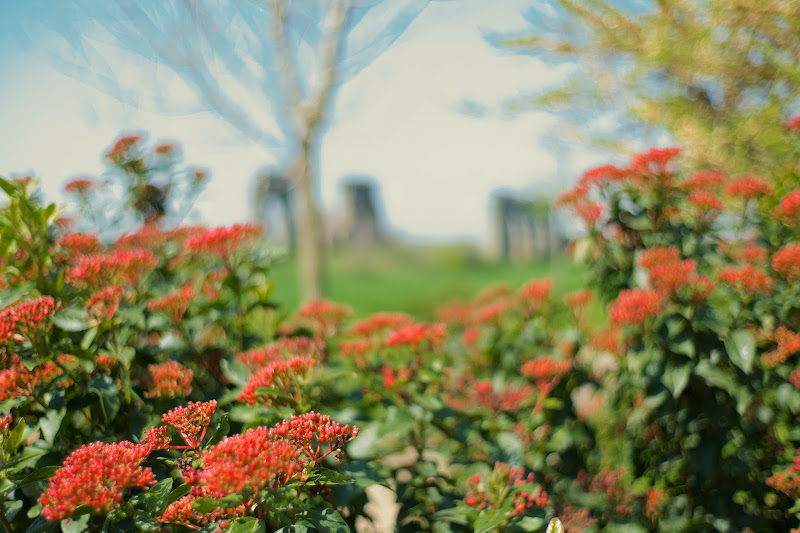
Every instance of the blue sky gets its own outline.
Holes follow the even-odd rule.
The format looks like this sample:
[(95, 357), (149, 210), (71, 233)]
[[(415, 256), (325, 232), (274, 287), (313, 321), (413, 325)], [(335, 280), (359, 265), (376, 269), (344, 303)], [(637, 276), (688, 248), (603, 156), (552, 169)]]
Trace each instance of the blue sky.
[[(485, 42), (482, 31), (517, 31), (527, 26), (522, 14), (531, 0), (462, 0), (430, 4), (393, 45), (340, 89), (320, 154), (321, 190), (326, 210), (334, 212), (341, 203), (340, 179), (347, 174), (370, 174), (379, 181), (386, 218), (399, 234), (421, 240), (468, 240), (485, 245), (489, 237), (489, 194), (500, 187), (521, 192), (551, 191), (564, 188), (580, 171), (598, 161), (598, 155), (573, 144), (571, 152), (542, 148), (542, 139), (565, 139), (553, 117), (538, 111), (511, 117), (502, 112), (504, 102), (554, 82), (563, 74), (531, 57), (502, 53)], [(278, 163), (274, 152), (252, 143), (208, 110), (172, 116), (127, 105), (87, 84), (68, 77), (49, 64), (36, 49), (18, 44), (18, 33), (3, 30), (0, 42), (0, 122), (4, 129), (0, 152), (0, 175), (31, 171), (40, 177), (48, 200), (61, 200), (61, 185), (72, 176), (102, 173), (100, 154), (121, 131), (147, 131), (152, 139), (172, 139), (182, 143), (186, 162), (211, 168), (212, 180), (197, 207), (206, 224), (221, 225), (249, 219), (248, 196), (254, 173), (260, 167)], [(24, 19), (14, 7), (14, 0), (0, 0), (0, 31)], [(463, 112), (465, 101), (477, 102), (487, 111), (478, 117)], [(181, 91), (182, 84), (165, 77), (164, 91)]]

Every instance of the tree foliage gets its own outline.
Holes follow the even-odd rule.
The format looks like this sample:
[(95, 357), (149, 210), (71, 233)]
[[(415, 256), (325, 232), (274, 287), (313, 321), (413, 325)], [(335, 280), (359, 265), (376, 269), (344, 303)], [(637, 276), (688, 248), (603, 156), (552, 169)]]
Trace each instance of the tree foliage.
[(754, 0), (549, 0), (533, 3), (528, 16), (533, 28), (520, 34), (500, 36), (496, 41), (501, 47), (538, 56), (573, 67), (565, 82), (533, 97), (532, 104), (559, 109), (578, 123), (585, 124), (588, 117), (613, 117), (617, 127), (603, 129), (599, 120), (597, 142), (605, 147), (624, 148), (627, 141), (658, 131), (667, 131), (684, 150), (692, 166), (723, 168), (730, 173), (753, 172), (772, 177), (777, 183), (800, 181), (796, 156), (800, 147), (795, 137), (781, 126), (798, 108), (800, 92), (800, 5), (795, 2)]

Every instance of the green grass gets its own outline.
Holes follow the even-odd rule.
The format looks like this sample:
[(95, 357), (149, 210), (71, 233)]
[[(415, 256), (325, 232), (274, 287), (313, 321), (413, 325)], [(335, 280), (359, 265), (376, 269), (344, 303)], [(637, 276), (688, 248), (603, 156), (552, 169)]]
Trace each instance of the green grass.
[[(404, 311), (422, 320), (434, 319), (438, 305), (457, 298), (470, 298), (488, 286), (503, 283), (515, 288), (532, 279), (550, 277), (554, 280), (554, 295), (558, 297), (582, 286), (583, 277), (581, 267), (562, 256), (530, 262), (492, 262), (480, 259), (472, 249), (461, 246), (410, 246), (389, 245), (367, 249), (341, 249), (331, 251), (327, 258), (327, 298), (352, 306), (356, 316), (364, 316), (379, 311)], [(286, 310), (295, 310), (298, 305), (296, 264), (291, 258), (277, 263), (272, 274), (276, 284), (272, 299)]]

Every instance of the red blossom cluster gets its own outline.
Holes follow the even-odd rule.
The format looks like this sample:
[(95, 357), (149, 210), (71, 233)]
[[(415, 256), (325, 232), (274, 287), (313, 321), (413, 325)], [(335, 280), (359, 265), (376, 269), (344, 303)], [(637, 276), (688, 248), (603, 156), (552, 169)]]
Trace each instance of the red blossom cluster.
[(60, 247), (68, 252), (72, 257), (89, 254), (98, 253), (103, 250), (103, 246), (100, 242), (98, 236), (94, 234), (76, 233), (69, 233), (58, 240), (56, 244)]
[(772, 269), (777, 273), (784, 277), (790, 284), (800, 278), (800, 243), (793, 243), (785, 246), (778, 250), (774, 255), (772, 259)]
[(582, 308), (588, 305), (593, 300), (593, 295), (591, 291), (587, 289), (584, 289), (572, 292), (565, 295), (563, 300), (566, 305), (572, 308)]
[(746, 201), (754, 198), (758, 198), (764, 196), (770, 196), (774, 193), (773, 187), (757, 176), (742, 176), (730, 182), (726, 188), (726, 193), (729, 197), (736, 198), (740, 198)]
[(299, 320), (302, 324), (307, 326), (318, 335), (327, 337), (333, 335), (339, 331), (345, 319), (352, 314), (352, 309), (348, 306), (327, 300), (317, 300), (308, 303), (301, 307), (297, 314)]
[(663, 490), (655, 487), (650, 487), (645, 497), (645, 507), (644, 511), (646, 516), (651, 519), (658, 516), (665, 501), (666, 496)]
[(110, 148), (105, 152), (105, 158), (115, 161), (122, 161), (131, 157), (131, 150), (144, 139), (143, 135), (137, 133), (135, 134), (127, 134), (120, 136)]
[(116, 312), (125, 294), (124, 288), (118, 285), (110, 285), (92, 294), (87, 301), (84, 306), (90, 316), (98, 320), (111, 319)]
[(184, 240), (184, 245), (187, 252), (193, 254), (203, 253), (216, 256), (223, 259), (227, 258), (243, 243), (252, 242), (262, 235), (262, 229), (252, 224), (235, 224), (229, 227), (220, 227), (209, 229), (189, 236)]
[[(31, 397), (37, 386), (50, 384), (64, 372), (59, 365), (51, 361), (47, 361), (29, 370), (19, 357), (12, 354), (7, 360), (6, 367), (0, 370), (0, 402), (13, 398)], [(64, 365), (70, 361), (63, 356), (59, 356), (58, 361)]]
[(256, 372), (264, 367), (281, 360), (286, 360), (295, 357), (304, 357), (315, 360), (320, 360), (325, 348), (324, 343), (321, 339), (305, 337), (281, 337), (265, 346), (242, 353), (237, 356), (237, 361), (248, 367), (252, 372)]
[(613, 325), (599, 330), (595, 332), (592, 338), (592, 347), (598, 350), (602, 350), (617, 354), (621, 352), (623, 341), (621, 333), (621, 327)]
[(462, 410), (480, 407), (488, 408), (491, 412), (504, 411), (518, 411), (534, 397), (534, 389), (529, 385), (518, 385), (508, 384), (497, 392), (489, 380), (474, 380), (468, 381), (460, 380), (445, 397), (451, 407)]
[(301, 468), (298, 458), (299, 450), (289, 440), (277, 439), (270, 428), (262, 426), (248, 430), (242, 434), (227, 437), (203, 453), (204, 468), (198, 472), (197, 481), (207, 495), (218, 498), (248, 490), (254, 492), (268, 488), (278, 488), (286, 484)]
[(663, 307), (663, 302), (662, 295), (655, 291), (647, 289), (627, 289), (620, 291), (617, 299), (610, 305), (609, 312), (612, 322), (616, 324), (626, 325), (640, 325), (649, 319), (657, 315)]
[(725, 180), (725, 174), (722, 172), (714, 170), (708, 170), (699, 172), (681, 184), (681, 188), (687, 191), (705, 191), (713, 193), (716, 192)]
[(768, 294), (772, 291), (773, 281), (763, 269), (756, 267), (751, 264), (748, 264), (738, 268), (731, 266), (721, 270), (719, 274), (719, 280), (729, 285), (739, 292), (745, 294)]
[(372, 338), (357, 338), (357, 339), (342, 341), (339, 346), (339, 352), (345, 357), (352, 359), (359, 368), (366, 368), (367, 364), (367, 355), (381, 345), (379, 340)]
[(48, 489), (40, 498), (43, 516), (49, 520), (69, 519), (79, 506), (88, 506), (96, 513), (108, 512), (118, 507), (122, 501), (124, 488), (146, 488), (154, 484), (156, 480), (151, 468), (140, 466), (150, 451), (148, 447), (124, 441), (117, 443), (107, 443), (97, 442), (82, 446), (70, 454), (65, 460), (62, 466), (50, 480)]
[(784, 493), (792, 498), (800, 497), (800, 448), (790, 467), (773, 475), (766, 480), (766, 484), (773, 489)]
[(319, 464), (333, 452), (337, 452), (337, 459), (341, 460), (341, 456), (344, 445), (354, 439), (359, 434), (359, 428), (354, 426), (352, 430), (349, 424), (342, 426), (337, 422), (331, 420), (330, 416), (318, 414), (313, 411), (305, 414), (291, 416), (289, 420), (285, 420), (272, 429), (273, 435), (291, 442), (295, 447), (301, 451), (303, 462)]
[(144, 397), (158, 399), (183, 398), (187, 396), (191, 393), (192, 389), (191, 385), (193, 377), (193, 371), (176, 361), (169, 361), (165, 363), (156, 365), (148, 365), (148, 374), (144, 381), (148, 388), (144, 392)]
[(691, 260), (685, 260), (669, 263), (663, 263), (652, 267), (649, 271), (649, 278), (650, 284), (656, 291), (668, 293), (676, 293), (679, 289), (692, 283), (695, 276), (696, 263)]
[(648, 151), (638, 155), (633, 158), (630, 170), (640, 174), (664, 178), (670, 177), (672, 171), (670, 167), (673, 159), (680, 155), (681, 150), (672, 146), (667, 148), (652, 148)]
[(696, 190), (689, 194), (687, 201), (690, 205), (694, 206), (702, 216), (707, 217), (716, 216), (714, 212), (722, 210), (724, 206), (722, 202), (718, 199), (716, 195), (707, 191), (701, 190)]
[(773, 210), (773, 214), (780, 219), (786, 224), (790, 226), (796, 226), (800, 217), (800, 189), (789, 192), (784, 198), (783, 198), (777, 207)]
[(514, 489), (523, 485), (530, 485), (534, 483), (534, 475), (530, 472), (526, 477), (522, 467), (512, 467), (505, 463), (496, 462), (488, 480), (483, 481), (480, 473), (476, 474), (469, 478), (467, 482), (469, 487), (464, 503), (478, 509), (497, 510), (503, 506), (507, 497), (512, 494), (512, 509), (507, 516), (524, 515), (534, 507), (546, 507), (550, 505), (547, 493), (538, 486), (525, 490)]
[(182, 319), (190, 303), (194, 297), (195, 293), (191, 283), (187, 283), (180, 288), (163, 296), (160, 298), (147, 300), (147, 309), (154, 311), (159, 311), (168, 315), (176, 325), (182, 320)]
[(93, 180), (88, 178), (76, 178), (67, 182), (64, 186), (64, 192), (70, 194), (76, 194), (81, 195), (85, 194), (98, 184)]
[(800, 114), (797, 114), (790, 117), (785, 121), (783, 125), (786, 130), (794, 132), (800, 131)]
[(0, 344), (16, 339), (16, 335), (20, 335), (25, 338), (32, 339), (43, 328), (47, 327), (49, 319), (61, 305), (56, 303), (52, 297), (43, 296), (38, 298), (24, 301), (0, 311)]
[(784, 363), (790, 357), (800, 350), (800, 334), (794, 332), (783, 326), (779, 326), (770, 336), (770, 340), (778, 345), (776, 348), (762, 354), (761, 358), (764, 365), (769, 368), (774, 368)]
[(143, 249), (124, 249), (112, 251), (106, 254), (91, 254), (78, 257), (74, 263), (67, 271), (67, 278), (68, 282), (84, 287), (97, 288), (118, 284), (135, 285), (141, 277), (155, 269), (158, 264), (158, 259), (151, 251)]
[[(275, 404), (285, 405), (289, 397), (297, 402), (299, 393), (310, 379), (312, 371), (317, 362), (309, 357), (300, 356), (285, 360), (276, 361), (267, 365), (251, 376), (237, 400), (250, 404), (261, 403), (267, 406)], [(276, 390), (278, 392), (258, 392), (263, 387)]]
[(10, 428), (13, 421), (13, 417), (10, 413), (1, 417), (0, 418), (0, 434), (5, 433)]
[(639, 265), (643, 268), (649, 270), (660, 265), (679, 262), (683, 259), (678, 249), (674, 247), (654, 246), (645, 249), (640, 252), (638, 259)]
[(531, 309), (538, 309), (545, 304), (549, 296), (553, 284), (553, 280), (548, 278), (540, 280), (532, 280), (523, 285), (518, 292), (518, 296), (523, 307)]
[(413, 323), (413, 318), (404, 313), (394, 312), (383, 312), (376, 313), (367, 318), (356, 323), (350, 328), (350, 334), (364, 337), (381, 336), (389, 331), (399, 329)]
[(613, 505), (618, 514), (627, 515), (631, 513), (631, 505), (634, 501), (635, 497), (630, 488), (625, 469), (623, 468), (618, 468), (613, 470), (603, 469), (595, 476), (590, 479), (583, 470), (578, 473), (577, 481), (584, 489), (595, 494), (604, 494), (609, 505)]
[(547, 395), (555, 386), (563, 375), (567, 373), (572, 367), (571, 362), (566, 360), (558, 360), (551, 357), (537, 357), (523, 364), (520, 368), (521, 374), (533, 380), (543, 395)]
[(386, 340), (386, 346), (406, 346), (416, 352), (426, 345), (432, 348), (439, 344), (446, 337), (446, 324), (442, 323), (436, 323), (432, 324), (424, 323), (415, 323), (401, 328), (390, 333)]
[(178, 407), (166, 413), (162, 417), (162, 422), (169, 424), (179, 432), (189, 448), (198, 448), (203, 440), (212, 417), (217, 407), (217, 400), (212, 400), (207, 402), (189, 402), (187, 406)]

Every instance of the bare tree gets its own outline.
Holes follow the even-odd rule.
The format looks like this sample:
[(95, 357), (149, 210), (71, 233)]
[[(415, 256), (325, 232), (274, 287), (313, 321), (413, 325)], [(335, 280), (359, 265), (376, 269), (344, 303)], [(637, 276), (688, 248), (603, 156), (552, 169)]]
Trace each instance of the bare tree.
[[(283, 163), (298, 194), (296, 207), (301, 297), (305, 301), (323, 296), (323, 234), (316, 162), (324, 126), (338, 87), (356, 74), (391, 45), (431, 0), (168, 0), (147, 2), (126, 0), (76, 0), (60, 2), (40, 0), (35, 18), (59, 38), (48, 43), (50, 57), (66, 74), (98, 87), (123, 101), (142, 106), (157, 104), (160, 108), (185, 109), (187, 105), (210, 109), (251, 139), (273, 151)], [(171, 98), (158, 80), (159, 69), (172, 70), (190, 89), (196, 100), (187, 103), (185, 97)], [(142, 89), (144, 76), (156, 77), (149, 93)]]

